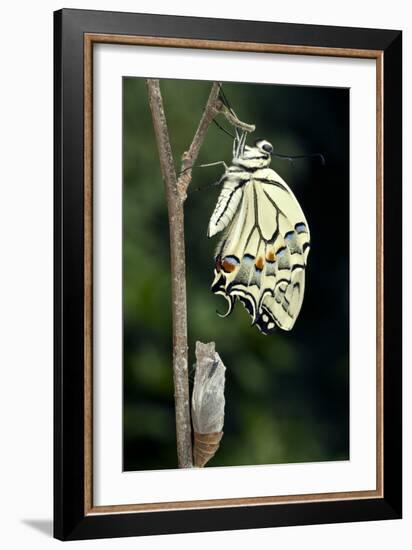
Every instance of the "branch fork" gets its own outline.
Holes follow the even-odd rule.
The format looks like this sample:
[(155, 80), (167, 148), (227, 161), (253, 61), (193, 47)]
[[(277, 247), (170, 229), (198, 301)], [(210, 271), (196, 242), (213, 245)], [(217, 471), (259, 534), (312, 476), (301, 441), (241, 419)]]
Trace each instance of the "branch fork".
[[(187, 331), (186, 276), (184, 223), (184, 204), (192, 177), (192, 169), (196, 161), (210, 124), (218, 114), (224, 115), (230, 124), (247, 132), (255, 131), (255, 126), (240, 121), (233, 112), (224, 105), (220, 98), (220, 82), (214, 82), (197, 129), (188, 150), (183, 153), (181, 160), (181, 170), (178, 177), (176, 173), (160, 86), (158, 79), (147, 79), (147, 85), (149, 101), (158, 151), (162, 176), (165, 186), (168, 209), (170, 241), (172, 310), (173, 340), (173, 371), (175, 406), (177, 450), (179, 468), (188, 468), (193, 466), (191, 419), (190, 410)], [(211, 458), (210, 440), (201, 442), (198, 436), (196, 463), (203, 466), (202, 461)]]

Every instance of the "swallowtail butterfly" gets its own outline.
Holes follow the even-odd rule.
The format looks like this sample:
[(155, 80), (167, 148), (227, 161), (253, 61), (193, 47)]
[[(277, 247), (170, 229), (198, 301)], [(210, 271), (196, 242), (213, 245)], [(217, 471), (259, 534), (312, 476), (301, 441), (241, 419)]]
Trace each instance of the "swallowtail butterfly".
[(305, 271), (310, 245), (310, 234), (308, 224), (299, 203), (286, 183), (273, 169), (269, 168), (273, 151), (272, 144), (263, 139), (257, 140), (253, 146), (246, 146), (246, 133), (237, 134), (233, 147), (233, 160), (229, 167), (225, 166), (225, 172), (219, 182), (223, 186), (208, 227), (208, 238), (222, 231), (222, 236), (216, 250), (212, 291), (216, 294), (223, 295), (228, 303), (228, 310), (223, 318), (231, 313), (237, 300), (241, 302), (252, 317), (252, 325), (256, 325), (263, 334), (269, 334), (279, 327), (285, 330), (291, 330), (300, 312), (304, 295)]

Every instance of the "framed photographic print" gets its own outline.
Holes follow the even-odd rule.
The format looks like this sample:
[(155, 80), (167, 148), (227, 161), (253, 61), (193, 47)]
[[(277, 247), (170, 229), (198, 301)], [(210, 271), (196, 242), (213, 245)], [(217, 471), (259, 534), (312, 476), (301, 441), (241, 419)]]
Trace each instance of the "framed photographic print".
[(401, 128), (402, 56), (400, 31), (165, 16), (64, 9), (55, 13), (55, 537), (65, 540), (401, 518), (401, 432), (401, 229)]

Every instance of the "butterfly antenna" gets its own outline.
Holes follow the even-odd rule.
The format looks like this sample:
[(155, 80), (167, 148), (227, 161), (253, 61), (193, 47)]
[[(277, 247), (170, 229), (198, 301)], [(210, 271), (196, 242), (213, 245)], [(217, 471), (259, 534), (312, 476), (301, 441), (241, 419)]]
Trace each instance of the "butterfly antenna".
[(214, 124), (221, 130), (226, 134), (232, 138), (232, 139), (236, 139), (236, 136), (234, 135), (225, 128), (214, 119), (213, 120)]
[(221, 100), (228, 109), (231, 109), (230, 105), (227, 99), (225, 92), (224, 92), (222, 84), (220, 82), (219, 87), (219, 95)]
[(224, 91), (223, 92), (223, 88), (222, 84), (219, 84), (219, 92), (220, 98), (224, 104), (234, 116), (237, 116), (230, 103)]
[(323, 154), (319, 153), (314, 153), (303, 155), (285, 155), (278, 153), (272, 153), (271, 157), (274, 157), (286, 160), (293, 162), (293, 160), (307, 158), (319, 158), (322, 166), (326, 165), (325, 159)]

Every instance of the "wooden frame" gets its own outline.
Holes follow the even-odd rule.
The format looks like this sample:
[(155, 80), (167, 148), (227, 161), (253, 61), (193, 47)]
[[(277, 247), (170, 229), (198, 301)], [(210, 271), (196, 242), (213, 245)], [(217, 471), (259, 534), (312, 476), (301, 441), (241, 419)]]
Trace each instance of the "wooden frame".
[[(401, 243), (399, 237), (401, 229), (401, 33), (396, 31), (232, 21), (73, 10), (55, 12), (55, 537), (65, 540), (71, 539), (316, 523), (393, 518), (401, 516)], [(142, 45), (366, 58), (377, 59), (377, 123), (377, 400), (377, 487), (375, 491), (268, 497), (96, 507), (92, 497), (92, 203), (92, 73), (93, 45), (99, 42)]]

